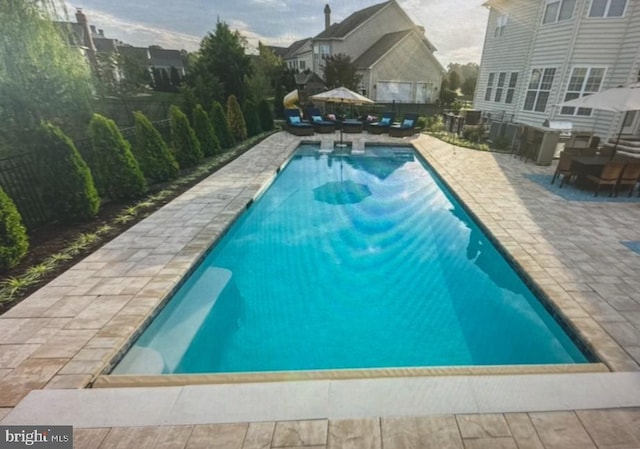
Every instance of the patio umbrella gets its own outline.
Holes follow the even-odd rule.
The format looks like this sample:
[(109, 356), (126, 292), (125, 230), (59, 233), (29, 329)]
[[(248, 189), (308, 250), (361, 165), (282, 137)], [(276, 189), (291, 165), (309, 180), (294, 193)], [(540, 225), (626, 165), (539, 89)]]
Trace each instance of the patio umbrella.
[[(557, 106), (566, 107), (578, 107), (595, 109), (614, 112), (626, 112), (640, 109), (640, 82), (636, 82), (625, 86), (620, 86), (561, 103)], [(614, 153), (620, 139), (624, 125), (624, 119), (614, 146)]]
[[(314, 95), (310, 97), (311, 100), (329, 102), (333, 102), (343, 104), (373, 104), (374, 101), (345, 87), (339, 87), (328, 91)], [(340, 132), (340, 145), (343, 145), (343, 137), (342, 126)]]

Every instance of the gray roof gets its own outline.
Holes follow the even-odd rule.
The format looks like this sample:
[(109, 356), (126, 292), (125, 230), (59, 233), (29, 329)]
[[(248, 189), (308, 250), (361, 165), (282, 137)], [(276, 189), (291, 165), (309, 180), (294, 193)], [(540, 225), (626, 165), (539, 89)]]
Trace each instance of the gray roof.
[(105, 38), (93, 37), (94, 46), (98, 52), (109, 53), (113, 53), (117, 51), (117, 42), (115, 39)]
[(155, 47), (150, 47), (149, 51), (151, 58), (151, 65), (158, 67), (168, 67), (183, 68), (184, 66), (181, 54), (179, 50), (175, 50), (163, 49)]
[(373, 15), (394, 1), (390, 0), (383, 3), (377, 4), (355, 12), (341, 22), (339, 23), (333, 24), (326, 30), (317, 35), (314, 39), (344, 38), (360, 25), (365, 22)]
[(310, 38), (307, 38), (296, 41), (289, 46), (286, 53), (283, 57), (285, 59), (292, 58), (296, 56), (296, 52), (309, 41), (312, 39)]
[(150, 65), (149, 49), (144, 47), (135, 47), (127, 45), (125, 46), (119, 46), (118, 50), (121, 55), (144, 66)]
[(360, 69), (365, 69), (370, 67), (376, 62), (394, 46), (408, 35), (412, 33), (413, 29), (411, 29), (401, 31), (387, 34), (383, 36), (354, 61), (355, 66)]
[(62, 34), (66, 37), (67, 41), (70, 45), (81, 46), (85, 46), (85, 35), (83, 26), (79, 24), (71, 22), (54, 22), (59, 29)]
[(276, 55), (282, 58), (286, 57), (285, 56), (288, 52), (290, 47), (269, 46), (268, 46), (265, 46), (270, 50)]

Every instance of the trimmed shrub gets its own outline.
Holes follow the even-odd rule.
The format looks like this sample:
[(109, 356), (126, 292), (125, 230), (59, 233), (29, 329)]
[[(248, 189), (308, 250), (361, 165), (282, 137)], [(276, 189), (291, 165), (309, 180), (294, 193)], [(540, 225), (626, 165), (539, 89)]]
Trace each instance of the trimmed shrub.
[(230, 95), (227, 100), (227, 118), (231, 132), (237, 143), (247, 139), (247, 129), (244, 116), (238, 103), (235, 95)]
[(212, 156), (219, 153), (221, 149), (220, 144), (208, 115), (199, 103), (193, 110), (194, 131), (197, 138), (200, 143), (203, 155), (207, 157)]
[(10, 197), (0, 187), (0, 270), (7, 270), (17, 265), (27, 252), (28, 248), (28, 241), (26, 229), (22, 223), (22, 219), (15, 205)]
[(263, 131), (270, 131), (275, 128), (274, 123), (273, 116), (270, 108), (269, 103), (264, 99), (259, 102), (258, 107), (258, 114), (260, 122), (261, 127)]
[(137, 161), (132, 153), (130, 143), (125, 140), (114, 121), (98, 114), (94, 114), (89, 125), (89, 133), (93, 148), (93, 152), (99, 159), (99, 165), (102, 169), (102, 180), (105, 193), (112, 199), (118, 201), (139, 197), (147, 190), (146, 181)]
[(181, 168), (186, 168), (195, 166), (201, 161), (203, 156), (200, 144), (193, 130), (189, 124), (187, 116), (174, 104), (170, 109), (171, 145), (173, 149), (176, 160)]
[(244, 105), (244, 110), (243, 112), (246, 124), (247, 133), (248, 137), (252, 137), (261, 133), (262, 129), (255, 104), (251, 101), (247, 100)]
[(227, 117), (222, 106), (219, 102), (214, 102), (212, 109), (212, 123), (221, 146), (224, 149), (229, 149), (234, 147), (236, 143), (228, 123)]
[(173, 154), (169, 149), (161, 135), (158, 131), (142, 112), (134, 112), (135, 124), (135, 142), (132, 147), (135, 156), (139, 162), (142, 171), (146, 177), (156, 182), (161, 182), (176, 178), (179, 172), (179, 166)]
[(39, 129), (37, 138), (39, 142), (36, 151), (39, 169), (45, 187), (43, 191), (43, 199), (57, 219), (68, 222), (81, 220), (86, 221), (94, 218), (101, 203), (90, 170), (73, 143), (59, 128), (48, 123), (43, 123)]

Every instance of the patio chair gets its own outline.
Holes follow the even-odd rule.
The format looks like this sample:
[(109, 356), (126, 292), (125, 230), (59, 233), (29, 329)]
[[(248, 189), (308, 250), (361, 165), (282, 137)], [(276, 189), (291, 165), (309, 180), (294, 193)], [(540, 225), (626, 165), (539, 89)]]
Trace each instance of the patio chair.
[(315, 132), (320, 133), (326, 134), (335, 132), (336, 126), (334, 122), (326, 120), (322, 117), (321, 111), (317, 108), (308, 108), (306, 115), (307, 118), (314, 128)]
[[(620, 189), (621, 186), (629, 186), (629, 192), (628, 196), (631, 197), (634, 189), (636, 185), (640, 180), (640, 162), (636, 163), (629, 163), (625, 165), (618, 182), (616, 192), (616, 197)], [(640, 189), (639, 191), (639, 197), (640, 195)]]
[(416, 126), (418, 118), (418, 114), (410, 113), (405, 114), (403, 121), (400, 125), (393, 125), (389, 127), (389, 137), (405, 137), (410, 136), (416, 133)]
[(382, 114), (382, 116), (378, 122), (370, 123), (367, 127), (367, 131), (371, 134), (383, 134), (387, 132), (392, 125), (395, 118), (395, 113), (392, 111), (387, 111)]
[(285, 109), (285, 122), (284, 129), (290, 133), (297, 136), (309, 136), (314, 134), (314, 127), (307, 122), (302, 121), (299, 109)]
[(600, 175), (598, 176), (592, 174), (588, 174), (585, 179), (596, 184), (596, 191), (594, 196), (598, 196), (601, 186), (606, 185), (610, 186), (610, 191), (609, 196), (611, 197), (616, 189), (619, 179), (624, 168), (624, 163), (618, 162), (607, 162), (605, 165)]
[(552, 179), (551, 184), (553, 184), (558, 176), (562, 174), (562, 179), (559, 186), (561, 189), (567, 179), (569, 181), (577, 175), (571, 169), (573, 157), (578, 154), (572, 152), (565, 148), (560, 154), (559, 161)]

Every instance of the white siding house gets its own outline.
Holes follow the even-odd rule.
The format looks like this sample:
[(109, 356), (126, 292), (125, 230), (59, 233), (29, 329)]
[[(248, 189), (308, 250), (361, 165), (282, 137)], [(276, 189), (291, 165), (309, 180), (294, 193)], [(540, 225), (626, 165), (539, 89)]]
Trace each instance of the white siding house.
[(507, 120), (530, 125), (541, 125), (546, 120), (571, 122), (574, 130), (593, 131), (603, 139), (616, 135), (626, 116), (625, 135), (640, 136), (640, 111), (616, 114), (589, 109), (563, 108), (556, 105), (564, 101), (638, 80), (640, 72), (640, 0), (489, 0), (485, 4), (490, 10), (479, 75), (474, 100), (474, 108), (500, 116)]
[(324, 59), (332, 55), (345, 54), (351, 57), (362, 77), (360, 89), (361, 93), (376, 101), (415, 103), (433, 103), (439, 96), (439, 88), (445, 71), (433, 54), (436, 49), (425, 36), (424, 28), (415, 24), (402, 8), (396, 0), (391, 0), (376, 4), (353, 13), (340, 22), (331, 24), (331, 8), (325, 5), (325, 29), (315, 37), (294, 43), (285, 57), (285, 61), (290, 68), (302, 70), (301, 64), (323, 77)]

